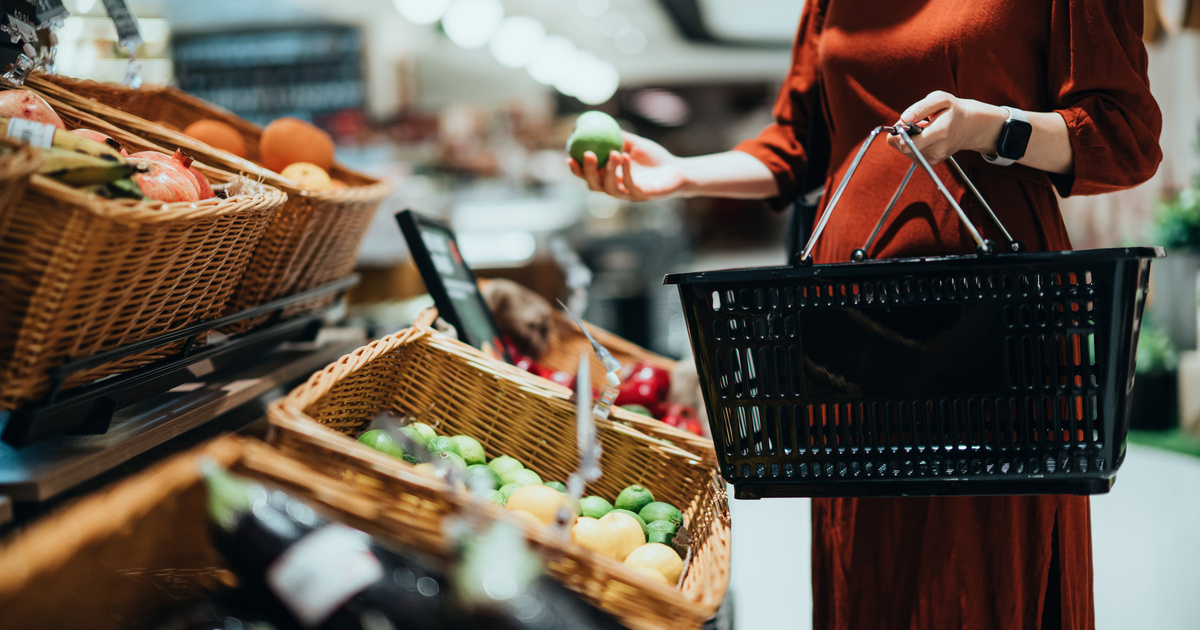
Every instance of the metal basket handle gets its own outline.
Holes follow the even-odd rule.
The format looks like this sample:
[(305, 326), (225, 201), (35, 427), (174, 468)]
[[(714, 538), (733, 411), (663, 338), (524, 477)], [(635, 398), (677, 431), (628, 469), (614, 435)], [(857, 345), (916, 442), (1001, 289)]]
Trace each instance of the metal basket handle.
[[(860, 261), (868, 259), (867, 252), (874, 242), (918, 165), (927, 173), (954, 210), (976, 243), (980, 254), (990, 254), (995, 252), (995, 244), (983, 238), (924, 157), (916, 147), (910, 136), (920, 134), (922, 129), (914, 123), (879, 126), (873, 129), (860, 148), (798, 259), (793, 264), (800, 265), (812, 264), (811, 254), (841, 196), (868, 149), (879, 134), (886, 131), (893, 135), (899, 135), (916, 158), (893, 195), (865, 245), (853, 253), (853, 260)], [(1009, 243), (1009, 249), (1014, 252), (1023, 250), (1023, 243), (1012, 238), (1009, 232), (955, 159), (951, 156), (947, 159), (973, 194), (981, 203)]]

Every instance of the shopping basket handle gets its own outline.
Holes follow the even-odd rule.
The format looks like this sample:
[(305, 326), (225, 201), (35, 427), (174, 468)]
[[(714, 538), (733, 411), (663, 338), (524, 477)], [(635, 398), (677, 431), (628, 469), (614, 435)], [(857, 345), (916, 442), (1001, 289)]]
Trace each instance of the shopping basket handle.
[[(886, 131), (893, 135), (898, 135), (913, 153), (915, 159), (893, 196), (864, 247), (854, 252), (853, 259), (858, 261), (867, 259), (866, 252), (873, 243), (883, 224), (887, 219), (918, 165), (927, 173), (954, 210), (976, 243), (979, 254), (990, 254), (995, 252), (995, 244), (983, 238), (941, 180), (912, 141), (911, 136), (921, 133), (921, 128), (914, 123), (891, 125), (885, 125), (874, 128), (860, 148), (803, 250), (793, 262), (795, 266), (808, 265), (812, 263), (811, 253), (824, 230), (828, 220), (869, 147), (882, 132)], [(1009, 243), (1009, 249), (1014, 252), (1023, 250), (1023, 243), (1014, 239), (955, 159), (951, 155), (949, 162), (983, 206)]]

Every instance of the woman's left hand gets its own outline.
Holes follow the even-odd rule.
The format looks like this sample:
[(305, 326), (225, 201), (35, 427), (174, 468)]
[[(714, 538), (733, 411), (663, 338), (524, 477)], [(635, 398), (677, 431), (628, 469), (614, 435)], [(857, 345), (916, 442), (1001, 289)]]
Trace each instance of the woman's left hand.
[[(901, 122), (910, 123), (921, 121), (922, 133), (911, 137), (914, 144), (931, 165), (936, 165), (958, 152), (967, 150), (990, 154), (995, 152), (1001, 129), (1007, 117), (1007, 111), (1000, 107), (969, 99), (959, 98), (942, 91), (935, 91), (906, 109), (900, 117)], [(913, 153), (898, 135), (888, 136), (888, 144), (911, 158)]]

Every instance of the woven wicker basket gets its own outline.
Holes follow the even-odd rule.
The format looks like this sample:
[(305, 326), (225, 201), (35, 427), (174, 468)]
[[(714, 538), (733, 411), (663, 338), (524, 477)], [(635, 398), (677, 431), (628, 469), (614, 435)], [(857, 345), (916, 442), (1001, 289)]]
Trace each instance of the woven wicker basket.
[[(599, 390), (605, 386), (604, 368), (595, 356), (589, 341), (572, 320), (563, 314), (556, 312), (553, 321), (554, 341), (538, 362), (546, 367), (571, 373), (577, 372), (580, 353), (586, 353), (590, 361), (590, 373), (593, 387)], [(618, 407), (610, 412), (613, 419), (654, 437), (667, 440), (687, 450), (714, 456), (712, 440), (671, 426), (640, 414), (627, 411)], [(639, 362), (646, 362), (669, 371), (674, 370), (676, 362), (656, 354), (603, 329), (584, 322), (590, 334), (623, 365)], [(438, 315), (435, 308), (424, 309), (414, 319), (413, 326), (432, 330)], [(521, 372), (523, 377), (538, 382), (540, 386), (558, 388), (566, 391), (565, 387), (529, 373)]]
[[(372, 343), (313, 375), (306, 383), (269, 408), (270, 441), (284, 453), (317, 470), (343, 480), (349, 488), (379, 496), (382, 503), (399, 512), (395, 524), (435, 547), (441, 546), (441, 520), (452, 511), (455, 494), (447, 488), (440, 495), (424, 495), (420, 501), (409, 498), (429, 483), (407, 464), (358, 444), (350, 437), (361, 433), (379, 411), (435, 415), (440, 434), (468, 434), (480, 440), (490, 455), (509, 454), (545, 478), (565, 480), (576, 465), (574, 406), (562, 388), (544, 388), (514, 367), (492, 361), (465, 345), (414, 327)], [(718, 478), (712, 461), (614, 422), (598, 422), (603, 451), (603, 476), (586, 490), (613, 499), (627, 484), (642, 483), (659, 499), (680, 506), (693, 539), (689, 564), (680, 589), (656, 586), (612, 560), (568, 544), (565, 557), (548, 568), (555, 577), (634, 628), (697, 628), (714, 615), (724, 597), (729, 578), (730, 524), (724, 483)], [(554, 546), (547, 531), (529, 529), (530, 539), (541, 545)]]
[[(258, 146), (262, 128), (214, 105), (170, 87), (150, 87), (134, 90), (124, 86), (36, 73), (25, 85), (45, 95), (72, 105), (163, 146), (180, 148), (200, 161), (265, 182), (287, 193), (289, 198), (273, 220), (254, 253), (244, 279), (230, 305), (232, 310), (240, 310), (322, 285), (348, 276), (354, 270), (358, 249), (382, 201), (392, 189), (390, 184), (335, 164), (329, 175), (350, 185), (345, 189), (316, 192), (299, 189), (290, 181), (254, 163), (260, 161)], [(249, 160), (241, 159), (151, 121), (165, 121), (182, 129), (200, 119), (217, 119), (237, 129), (245, 139)], [(329, 295), (290, 307), (284, 317), (310, 311), (330, 304), (337, 296)], [(263, 320), (251, 320), (232, 329), (233, 333), (250, 327)]]
[[(196, 203), (135, 202), (131, 200), (108, 200), (86, 195), (43, 176), (31, 175), (23, 196), (0, 207), (0, 342), (0, 410), (10, 410), (47, 392), (50, 368), (222, 315), (267, 225), (287, 197), (269, 186), (246, 182), (254, 192), (225, 199), (215, 198)], [(63, 384), (71, 387), (155, 361), (179, 349), (181, 341), (75, 374)], [(111, 135), (133, 151), (160, 149), (57, 101), (51, 104), (69, 128), (88, 127)], [(201, 169), (216, 185), (234, 180), (234, 175), (201, 165)]]
[(10, 204), (22, 198), (28, 184), (29, 176), (36, 173), (42, 161), (40, 152), (32, 147), (21, 147), (6, 144), (7, 148), (14, 151), (0, 158), (0, 209), (6, 208)]

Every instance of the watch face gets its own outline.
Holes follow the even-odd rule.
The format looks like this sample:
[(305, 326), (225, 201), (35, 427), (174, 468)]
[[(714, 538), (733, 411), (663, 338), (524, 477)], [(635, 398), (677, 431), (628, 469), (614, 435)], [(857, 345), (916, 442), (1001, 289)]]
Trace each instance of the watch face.
[(999, 156), (1007, 159), (1016, 160), (1024, 156), (1032, 131), (1032, 127), (1028, 122), (1010, 119), (1005, 123), (998, 143), (997, 152)]

